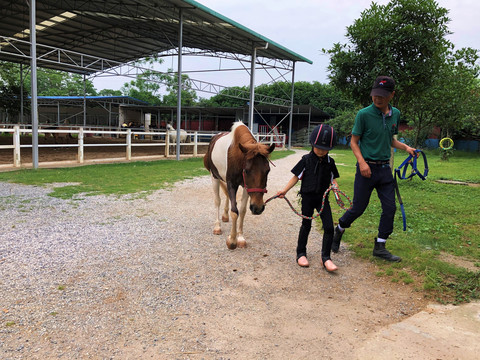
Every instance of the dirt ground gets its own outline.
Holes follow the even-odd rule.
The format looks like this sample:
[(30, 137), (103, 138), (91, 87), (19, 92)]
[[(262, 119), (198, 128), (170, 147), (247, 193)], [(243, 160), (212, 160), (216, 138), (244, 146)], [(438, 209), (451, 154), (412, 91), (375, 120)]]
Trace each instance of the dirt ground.
[[(75, 341), (83, 344), (83, 350), (72, 351), (63, 346), (72, 342), (70, 334), (74, 327), (65, 332), (51, 330), (48, 338), (37, 337), (26, 330), (19, 335), (38, 343), (39, 351), (21, 358), (40, 358), (58, 353), (58, 348), (62, 349), (62, 355), (54, 358), (101, 359), (105, 358), (134, 359), (295, 359), (475, 359), (479, 352), (480, 304), (469, 304), (467, 316), (463, 307), (439, 307), (412, 286), (389, 282), (388, 278), (378, 277), (376, 263), (357, 259), (342, 243), (341, 252), (333, 257), (340, 270), (333, 274), (323, 271), (320, 262), (320, 235), (314, 229), (309, 244), (310, 268), (299, 268), (294, 261), (294, 250), (299, 221), (290, 213), (286, 204), (277, 199), (270, 203), (262, 216), (248, 215), (248, 234), (252, 240), (246, 249), (227, 250), (224, 242), (226, 234), (219, 237), (211, 234), (210, 223), (213, 213), (204, 218), (197, 213), (195, 222), (207, 224), (208, 234), (190, 254), (190, 260), (176, 270), (189, 276), (191, 280), (182, 279), (187, 285), (172, 289), (179, 298), (185, 297), (194, 299), (195, 308), (180, 307), (173, 313), (165, 309), (149, 315), (141, 309), (129, 316), (136, 321), (125, 322), (117, 337), (99, 337), (105, 344), (95, 342), (86, 334), (77, 333)], [(78, 316), (88, 320), (91, 316), (108, 316), (100, 331), (118, 327), (115, 321), (130, 306), (131, 284), (125, 284), (120, 293), (113, 288), (112, 296), (98, 303), (94, 309), (79, 309)], [(179, 208), (169, 214), (169, 221), (182, 223), (181, 208), (185, 198), (195, 198), (197, 203), (206, 204), (212, 203), (210, 186), (206, 184), (200, 188), (182, 187), (182, 192), (174, 191), (170, 195)], [(273, 167), (269, 187), (274, 192), (289, 180), (288, 170), (297, 159), (277, 161), (285, 166)], [(142, 201), (141, 210), (145, 211), (161, 202), (155, 195), (146, 206)], [(173, 259), (166, 258), (162, 267), (177, 266)], [(153, 335), (153, 328), (164, 328), (165, 336)], [(147, 291), (157, 291), (149, 283), (145, 283)], [(130, 201), (128, 206), (133, 209), (137, 203)], [(276, 228), (281, 222), (287, 230)], [(161, 219), (161, 210), (156, 207), (156, 211)], [(224, 224), (224, 228), (227, 232), (230, 224)], [(203, 278), (210, 280), (199, 285)], [(17, 358), (14, 353), (8, 358)], [(452, 320), (455, 315), (459, 320)]]

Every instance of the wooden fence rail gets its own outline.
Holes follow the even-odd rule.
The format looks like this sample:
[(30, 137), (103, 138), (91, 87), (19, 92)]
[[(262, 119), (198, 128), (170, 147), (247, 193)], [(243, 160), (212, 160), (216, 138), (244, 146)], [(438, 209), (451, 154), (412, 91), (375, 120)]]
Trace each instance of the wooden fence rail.
[[(38, 134), (49, 134), (76, 135), (77, 139), (76, 143), (56, 144), (38, 144), (39, 148), (68, 148), (77, 147), (77, 163), (82, 164), (85, 162), (84, 148), (89, 147), (125, 147), (125, 160), (129, 161), (137, 159), (132, 154), (132, 147), (140, 147), (153, 146), (164, 147), (164, 157), (170, 157), (170, 145), (177, 145), (169, 142), (171, 133), (176, 136), (176, 131), (135, 131), (131, 129), (127, 129), (118, 131), (94, 130), (86, 130), (82, 127), (75, 129), (38, 129)], [(13, 167), (21, 167), (22, 163), (21, 158), (22, 149), (28, 148), (32, 149), (32, 144), (21, 144), (21, 134), (31, 134), (33, 130), (16, 125), (12, 128), (0, 129), (4, 133), (13, 133), (12, 145), (0, 145), (0, 149), (13, 149)], [(180, 147), (194, 147), (192, 152), (194, 157), (198, 156), (198, 150), (200, 145), (207, 145), (215, 133), (194, 131), (192, 132), (187, 132), (191, 140), (190, 142), (184, 142), (180, 143)], [(271, 134), (267, 135), (255, 134), (257, 141), (274, 144), (283, 149), (285, 148), (285, 135), (275, 135)], [(85, 142), (85, 137), (92, 136), (113, 136), (118, 138), (125, 139), (125, 142), (109, 143), (98, 143), (90, 144)], [(141, 142), (132, 142), (134, 138), (145, 139)], [(12, 165), (5, 164), (0, 167), (11, 167)]]

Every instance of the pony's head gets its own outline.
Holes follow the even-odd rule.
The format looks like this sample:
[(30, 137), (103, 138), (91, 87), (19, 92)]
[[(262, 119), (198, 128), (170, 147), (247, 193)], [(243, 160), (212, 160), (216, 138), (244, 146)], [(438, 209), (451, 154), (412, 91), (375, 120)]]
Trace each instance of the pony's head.
[(255, 215), (259, 215), (264, 211), (265, 207), (263, 196), (267, 191), (267, 180), (270, 167), (268, 157), (271, 152), (275, 149), (275, 143), (270, 146), (265, 144), (255, 143), (250, 144), (239, 144), (240, 149), (244, 155), (245, 160), (243, 170), (243, 185), (250, 197), (250, 210)]

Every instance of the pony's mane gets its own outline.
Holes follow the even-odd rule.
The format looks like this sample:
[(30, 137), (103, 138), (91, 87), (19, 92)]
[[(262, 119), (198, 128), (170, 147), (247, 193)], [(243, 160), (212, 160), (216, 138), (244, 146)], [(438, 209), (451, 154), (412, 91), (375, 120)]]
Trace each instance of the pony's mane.
[(248, 150), (245, 156), (246, 160), (250, 160), (257, 155), (262, 155), (268, 158), (269, 154), (267, 145), (263, 144), (257, 142), (252, 134), (246, 125), (240, 121), (236, 121), (232, 126), (231, 130), (234, 134), (233, 139), (233, 144), (235, 145), (240, 144)]

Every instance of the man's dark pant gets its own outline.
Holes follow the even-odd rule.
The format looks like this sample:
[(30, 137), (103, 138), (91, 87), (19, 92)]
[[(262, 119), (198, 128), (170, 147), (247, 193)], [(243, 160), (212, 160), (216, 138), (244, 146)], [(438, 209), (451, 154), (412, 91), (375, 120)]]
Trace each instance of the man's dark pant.
[(393, 231), (394, 216), (396, 210), (394, 180), (389, 165), (383, 165), (369, 164), (372, 174), (370, 178), (366, 178), (361, 175), (358, 164), (357, 165), (354, 186), (354, 192), (353, 205), (351, 209), (346, 211), (343, 216), (339, 219), (339, 225), (343, 228), (348, 228), (357, 218), (361, 216), (368, 206), (372, 191), (375, 189), (380, 200), (382, 208), (382, 212), (378, 229), (378, 237), (386, 240)]

